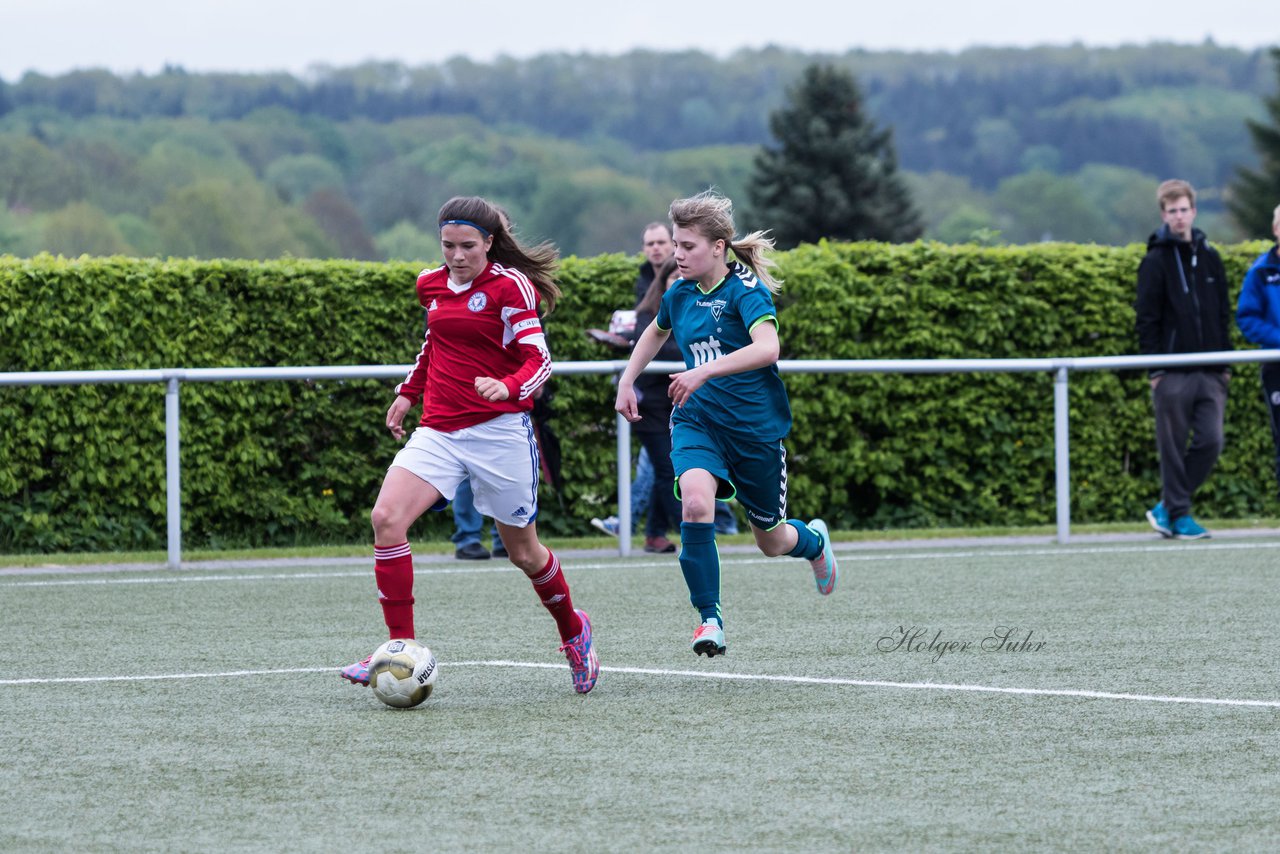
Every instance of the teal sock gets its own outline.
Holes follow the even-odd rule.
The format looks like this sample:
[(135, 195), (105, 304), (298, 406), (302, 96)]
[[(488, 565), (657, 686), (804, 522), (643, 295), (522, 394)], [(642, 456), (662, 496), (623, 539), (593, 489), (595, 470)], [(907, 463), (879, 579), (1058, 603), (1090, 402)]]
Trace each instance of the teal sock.
[(811, 560), (822, 554), (824, 546), (821, 537), (804, 523), (795, 519), (788, 519), (786, 523), (793, 526), (798, 532), (797, 544), (788, 555)]
[(680, 527), (681, 547), (679, 562), (690, 593), (691, 604), (698, 610), (703, 621), (714, 618), (724, 627), (720, 609), (720, 562), (715, 540), (715, 528), (713, 523), (682, 522)]

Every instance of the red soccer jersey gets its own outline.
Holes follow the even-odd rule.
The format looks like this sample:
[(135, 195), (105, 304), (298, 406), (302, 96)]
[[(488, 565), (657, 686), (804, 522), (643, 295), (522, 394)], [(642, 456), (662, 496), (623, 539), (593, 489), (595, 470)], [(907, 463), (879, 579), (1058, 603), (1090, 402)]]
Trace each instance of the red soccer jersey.
[[(532, 410), (534, 391), (551, 376), (551, 359), (537, 312), (540, 296), (528, 278), (519, 271), (491, 262), (470, 284), (460, 286), (450, 281), (447, 266), (421, 272), (417, 281), (418, 298), (427, 311), (427, 328), (424, 344), (412, 370), (395, 391), (415, 403), (425, 398), (421, 424), (442, 431), (453, 431), (481, 423), (500, 414)], [(475, 391), (474, 380), (481, 375), (500, 379), (509, 391), (508, 400), (493, 402), (484, 399)]]

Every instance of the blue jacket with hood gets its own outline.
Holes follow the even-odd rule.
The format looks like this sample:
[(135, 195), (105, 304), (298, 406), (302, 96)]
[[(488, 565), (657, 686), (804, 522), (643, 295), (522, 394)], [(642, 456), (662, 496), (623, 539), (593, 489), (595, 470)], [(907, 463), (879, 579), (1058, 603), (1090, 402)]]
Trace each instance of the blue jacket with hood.
[(1246, 274), (1238, 302), (1236, 318), (1238, 326), (1246, 339), (1267, 349), (1280, 349), (1280, 257), (1277, 247), (1273, 247), (1255, 260)]

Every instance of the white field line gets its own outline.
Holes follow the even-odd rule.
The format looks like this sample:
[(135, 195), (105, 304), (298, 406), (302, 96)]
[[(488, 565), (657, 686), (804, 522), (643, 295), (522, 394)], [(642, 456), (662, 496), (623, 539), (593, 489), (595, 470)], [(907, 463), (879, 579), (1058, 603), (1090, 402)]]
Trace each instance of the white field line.
[[(947, 560), (962, 558), (999, 558), (1043, 556), (1064, 557), (1162, 552), (1171, 557), (1192, 557), (1209, 551), (1280, 550), (1280, 542), (1236, 542), (1232, 543), (1200, 543), (1182, 548), (1167, 544), (1135, 546), (1071, 546), (977, 550), (948, 550), (921, 552), (878, 551), (873, 553), (851, 553), (836, 549), (840, 562)], [(152, 575), (128, 578), (76, 578), (56, 580), (16, 581), (0, 580), (0, 589), (26, 587), (92, 586), (124, 584), (173, 584), (206, 582), (304, 580), (365, 577), (372, 573), (371, 561), (366, 569), (325, 572), (314, 571), (240, 574), (229, 573), (212, 575), (179, 574), (158, 576)], [(648, 568), (674, 568), (674, 560), (618, 560), (586, 562), (570, 561), (565, 564), (569, 570), (626, 570)], [(463, 574), (494, 574), (518, 571), (511, 565), (442, 567), (424, 563), (415, 567), (415, 576)], [(757, 557), (721, 557), (722, 566), (731, 566), (789, 559)], [(101, 572), (108, 573), (114, 571), (105, 567)]]
[[(369, 568), (355, 571), (318, 572), (314, 571), (244, 574), (147, 576), (132, 578), (78, 578), (59, 580), (0, 582), (0, 588), (19, 587), (97, 586), (106, 585), (173, 584), (209, 582), (244, 581), (306, 580), (363, 577), (370, 577), (373, 571), (372, 564)], [(459, 574), (489, 574), (517, 571), (513, 565), (492, 567), (461, 567), (457, 568), (415, 567), (415, 576)]]
[[(841, 686), (1036, 696), (1238, 707), (1259, 707), (1280, 709), (1280, 700), (1253, 700), (1152, 695), (1075, 689), (1045, 689), (923, 682), (901, 682), (830, 677), (813, 677), (761, 674), (726, 673), (617, 666), (601, 666), (601, 672), (665, 677), (832, 686)], [(120, 676), (0, 679), (0, 686), (179, 680), (203, 678), (235, 678), (266, 675), (324, 673), (336, 674), (336, 667), (225, 671), (221, 672)], [(500, 660), (477, 660), (446, 663), (448, 668), (487, 667), (566, 670), (565, 664)]]
[(206, 678), (235, 678), (251, 676), (308, 673), (338, 672), (336, 667), (324, 668), (304, 668), (247, 670), (215, 672), (119, 676), (100, 676), (40, 678), (0, 679), (0, 686), (56, 684), (70, 684), (183, 680)]

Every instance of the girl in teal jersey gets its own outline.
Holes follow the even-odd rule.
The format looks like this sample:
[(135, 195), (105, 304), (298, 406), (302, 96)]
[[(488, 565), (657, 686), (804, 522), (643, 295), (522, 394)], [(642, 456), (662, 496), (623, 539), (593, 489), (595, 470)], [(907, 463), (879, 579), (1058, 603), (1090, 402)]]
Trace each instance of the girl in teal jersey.
[(711, 190), (671, 204), (676, 263), (682, 278), (665, 293), (655, 319), (639, 338), (619, 383), (615, 409), (633, 423), (639, 420), (634, 381), (673, 333), (687, 369), (672, 376), (669, 393), (675, 406), (672, 417), (672, 459), (682, 511), (680, 564), (694, 605), (702, 620), (692, 639), (693, 652), (711, 657), (726, 652), (720, 597), (720, 565), (713, 522), (715, 498), (736, 497), (745, 509), (758, 547), (767, 556), (789, 555), (810, 561), (818, 591), (825, 596), (835, 588), (838, 572), (825, 523), (819, 518), (808, 523), (786, 518), (786, 472), (784, 440), (791, 425), (789, 402), (776, 365), (779, 353), (777, 321), (772, 295), (779, 285), (770, 275), (772, 240), (759, 231), (735, 241), (731, 201)]

